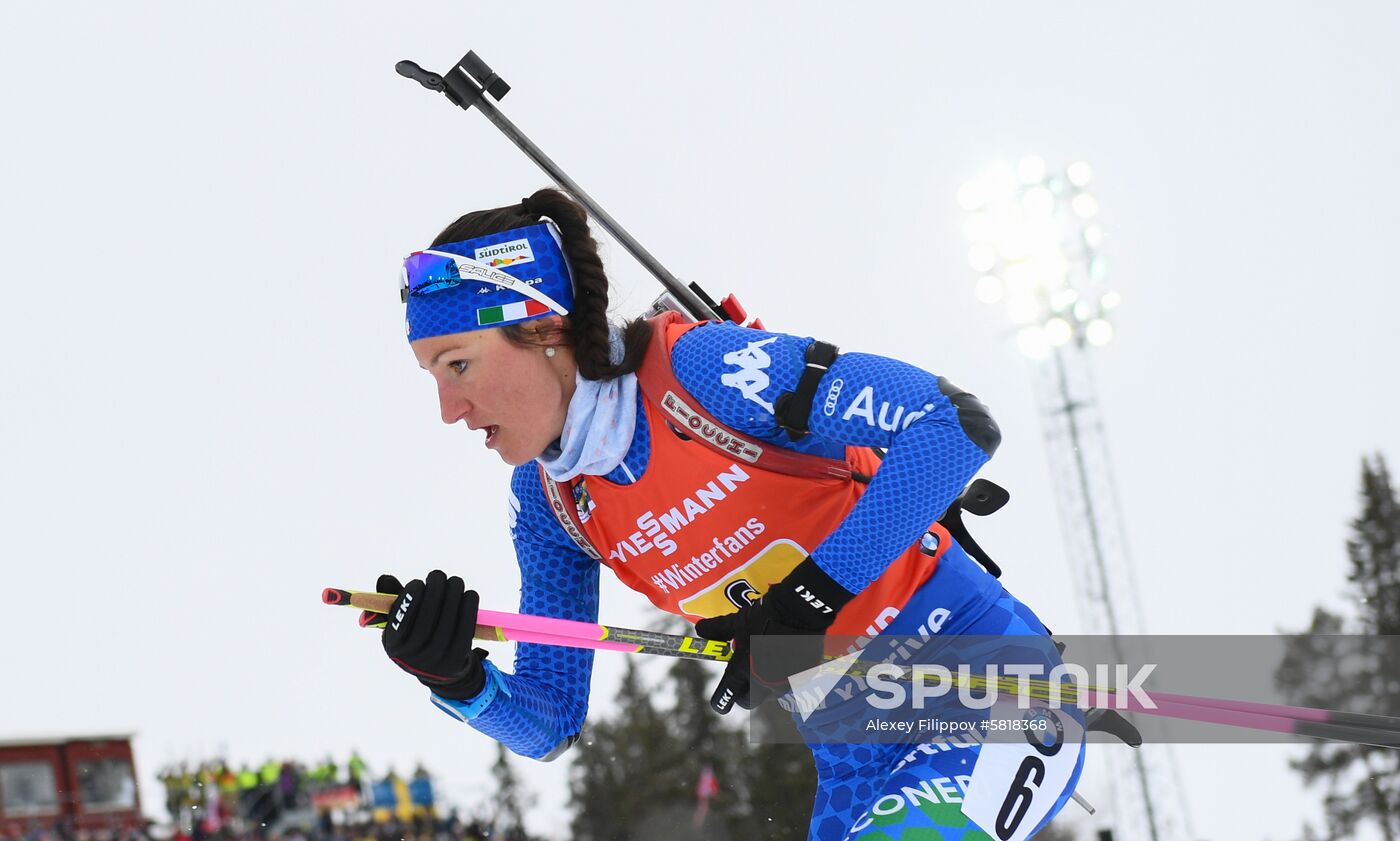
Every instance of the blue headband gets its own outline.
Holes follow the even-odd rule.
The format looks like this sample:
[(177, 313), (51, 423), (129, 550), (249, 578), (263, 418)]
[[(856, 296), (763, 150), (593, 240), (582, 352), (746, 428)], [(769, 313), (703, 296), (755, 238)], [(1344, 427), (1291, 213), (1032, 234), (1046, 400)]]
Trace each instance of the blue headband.
[(455, 333), (491, 328), (571, 312), (574, 301), (571, 271), (563, 251), (559, 233), (551, 221), (418, 251), (405, 259), (401, 276), (401, 296), (406, 305), (406, 330), (410, 341)]

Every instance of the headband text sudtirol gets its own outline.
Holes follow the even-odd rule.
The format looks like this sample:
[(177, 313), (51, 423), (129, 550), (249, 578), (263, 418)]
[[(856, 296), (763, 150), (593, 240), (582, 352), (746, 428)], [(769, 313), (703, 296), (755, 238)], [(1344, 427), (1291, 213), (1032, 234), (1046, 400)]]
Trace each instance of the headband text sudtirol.
[(448, 334), (491, 328), (530, 320), (553, 314), (565, 315), (572, 309), (574, 300), (571, 273), (558, 232), (552, 222), (547, 222), (435, 247), (410, 254), (404, 261), (400, 285), (401, 298), (406, 304), (406, 326), (409, 341)]

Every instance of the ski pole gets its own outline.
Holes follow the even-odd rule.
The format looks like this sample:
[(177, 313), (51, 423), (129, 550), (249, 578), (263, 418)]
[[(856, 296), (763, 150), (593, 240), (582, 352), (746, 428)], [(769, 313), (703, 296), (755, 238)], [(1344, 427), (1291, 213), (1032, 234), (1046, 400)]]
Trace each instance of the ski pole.
[(490, 100), (501, 100), (511, 89), (475, 52), (470, 51), (445, 74), (440, 75), (426, 70), (411, 60), (399, 61), (394, 68), (400, 75), (418, 82), (425, 88), (444, 94), (449, 101), (467, 111), (474, 106), (552, 180), (579, 201), (594, 219), (658, 280), (686, 313), (696, 320), (727, 319), (741, 324), (747, 316), (731, 295), (718, 305), (696, 283), (684, 284), (672, 274), (585, 191), (501, 112)]
[[(578, 621), (483, 610), (478, 610), (476, 638), (482, 640), (523, 642), (667, 656), (723, 662), (732, 658), (728, 643), (695, 637), (624, 628)], [(396, 595), (328, 588), (323, 591), (322, 600), (325, 604), (349, 606), (375, 613), (388, 614)]]
[[(1122, 707), (1105, 700), (1115, 693), (1090, 693), (1089, 698), (1098, 706), (1164, 717), (1334, 741), (1341, 741), (1392, 749), (1400, 748), (1400, 730), (1386, 727), (1352, 726), (1300, 719), (1286, 714), (1254, 712), (1218, 707), (1212, 703), (1192, 704), (1162, 699), (1155, 692), (1152, 697), (1157, 709), (1146, 708), (1136, 699), (1128, 698)], [(1307, 709), (1308, 713), (1329, 713), (1333, 711)]]
[[(1393, 748), (1400, 747), (1400, 717), (1385, 716), (1150, 691), (1155, 710), (1127, 694), (1120, 701), (1116, 690), (1094, 687), (1054, 686), (1045, 681), (1028, 681), (1031, 696), (1043, 700), (1064, 697), (1077, 703), (1081, 692), (1091, 708), (1114, 709), (1215, 724)], [(732, 655), (728, 644), (686, 636), (575, 621), (482, 610), (478, 612), (477, 639), (525, 642), (726, 662)], [(322, 602), (387, 614), (396, 595), (326, 588)], [(1016, 694), (1020, 681), (1005, 677), (995, 682), (999, 691)], [(972, 688), (987, 685), (984, 678), (972, 678)]]
[[(1278, 704), (1220, 699), (1152, 690), (1147, 693), (1155, 704), (1176, 704), (1220, 710), (1227, 713), (1237, 713), (1247, 716), (1266, 716), (1296, 720), (1301, 724), (1318, 724), (1388, 731), (1400, 734), (1400, 717), (1346, 712)], [(1024, 682), (1031, 697), (1041, 700), (1056, 700), (1062, 698), (1076, 703), (1081, 693), (1091, 699), (1097, 696), (1112, 695), (1120, 690), (1090, 685), (1054, 684), (1044, 680), (1029, 679)], [(1021, 684), (1019, 679), (1003, 677), (994, 681), (998, 690), (1015, 693)], [(969, 681), (973, 688), (988, 686), (985, 677), (973, 675)], [(1093, 707), (1103, 706), (1094, 702)]]

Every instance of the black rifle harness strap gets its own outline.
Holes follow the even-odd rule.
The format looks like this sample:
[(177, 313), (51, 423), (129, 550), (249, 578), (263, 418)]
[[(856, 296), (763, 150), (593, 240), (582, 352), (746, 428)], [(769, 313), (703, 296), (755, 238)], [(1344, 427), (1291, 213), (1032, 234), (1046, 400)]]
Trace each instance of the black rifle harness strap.
[(795, 389), (780, 395), (774, 405), (774, 415), (780, 427), (786, 431), (791, 441), (799, 441), (809, 433), (808, 421), (819, 382), (839, 355), (839, 347), (817, 340), (810, 345), (806, 353), (804, 370)]

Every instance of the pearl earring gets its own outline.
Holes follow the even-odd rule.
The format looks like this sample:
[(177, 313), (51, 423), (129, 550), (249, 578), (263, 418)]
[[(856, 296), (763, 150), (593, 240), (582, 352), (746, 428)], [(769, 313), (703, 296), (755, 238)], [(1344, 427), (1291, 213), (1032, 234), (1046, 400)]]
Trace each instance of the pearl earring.
[(546, 357), (553, 358), (556, 354), (556, 348), (552, 347), (547, 347), (544, 351)]

